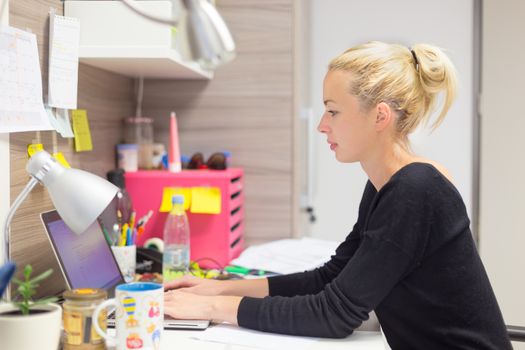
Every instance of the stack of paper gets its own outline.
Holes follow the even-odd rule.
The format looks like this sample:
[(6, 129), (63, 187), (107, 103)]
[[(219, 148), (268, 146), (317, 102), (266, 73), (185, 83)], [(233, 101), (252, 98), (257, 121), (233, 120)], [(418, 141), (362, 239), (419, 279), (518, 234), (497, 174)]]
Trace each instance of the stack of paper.
[(315, 338), (274, 334), (239, 328), (239, 327), (227, 324), (221, 324), (209, 328), (203, 332), (196, 333), (192, 338), (207, 341), (253, 348), (273, 350), (278, 349), (307, 349), (313, 346), (319, 340)]
[(231, 264), (249, 268), (262, 270), (285, 274), (304, 271), (312, 269), (321, 265), (328, 261), (335, 252), (339, 242), (309, 238), (302, 238), (300, 239), (285, 239), (250, 247), (245, 250), (237, 259), (232, 260)]

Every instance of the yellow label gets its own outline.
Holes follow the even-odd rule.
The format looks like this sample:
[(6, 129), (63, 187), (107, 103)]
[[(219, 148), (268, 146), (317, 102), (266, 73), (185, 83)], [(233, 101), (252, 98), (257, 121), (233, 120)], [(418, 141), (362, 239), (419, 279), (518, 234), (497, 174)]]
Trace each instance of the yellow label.
[(190, 209), (191, 213), (212, 214), (221, 214), (221, 193), (220, 188), (214, 187), (192, 187), (192, 200)]
[(188, 188), (164, 187), (163, 192), (161, 206), (159, 210), (161, 212), (170, 212), (173, 206), (172, 199), (174, 195), (182, 195), (184, 198), (184, 209), (187, 210), (190, 208), (190, 204), (192, 200), (192, 190), (193, 189)]
[(63, 315), (63, 321), (65, 337), (65, 343), (72, 345), (80, 345), (82, 342), (82, 313), (78, 312), (72, 312), (64, 310)]
[(65, 158), (62, 152), (57, 152), (53, 154), (53, 156), (60, 164), (66, 168), (70, 168), (70, 166), (66, 159)]
[(44, 150), (43, 144), (39, 143), (37, 144), (29, 144), (27, 148), (28, 156), (31, 157), (36, 153)]
[(93, 149), (92, 142), (87, 114), (86, 110), (71, 110), (72, 115), (73, 129), (75, 137), (75, 150), (78, 152), (86, 151), (90, 151)]

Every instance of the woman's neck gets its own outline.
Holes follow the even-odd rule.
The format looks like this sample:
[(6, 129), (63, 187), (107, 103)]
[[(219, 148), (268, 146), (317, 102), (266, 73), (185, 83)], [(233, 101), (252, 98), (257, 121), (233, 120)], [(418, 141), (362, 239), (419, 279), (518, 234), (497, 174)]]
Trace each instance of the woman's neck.
[(371, 182), (378, 192), (383, 187), (398, 170), (411, 163), (417, 161), (418, 158), (408, 150), (398, 145), (388, 148), (387, 151), (382, 150), (365, 160), (361, 161), (361, 166), (368, 176)]

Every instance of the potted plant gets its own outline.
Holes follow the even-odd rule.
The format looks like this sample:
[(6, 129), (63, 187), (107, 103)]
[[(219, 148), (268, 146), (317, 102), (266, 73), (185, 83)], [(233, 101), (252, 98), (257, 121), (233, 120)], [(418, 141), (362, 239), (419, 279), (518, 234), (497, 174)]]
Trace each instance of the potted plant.
[(19, 280), (13, 277), (13, 281), (17, 286), (17, 292), (12, 302), (0, 304), (0, 340), (2, 349), (17, 350), (57, 350), (60, 342), (62, 311), (60, 305), (54, 303), (57, 299), (53, 297), (33, 301), (33, 297), (36, 293), (39, 283), (51, 275), (52, 268), (35, 277), (31, 278), (32, 269), (31, 265), (26, 265), (24, 269), (24, 280)]

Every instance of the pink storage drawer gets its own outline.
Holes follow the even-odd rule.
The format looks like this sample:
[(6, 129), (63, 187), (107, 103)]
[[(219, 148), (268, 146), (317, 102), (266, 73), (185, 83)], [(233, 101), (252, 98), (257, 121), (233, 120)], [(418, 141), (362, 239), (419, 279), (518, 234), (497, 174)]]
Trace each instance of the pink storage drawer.
[(198, 260), (201, 266), (211, 268), (218, 266), (211, 259), (224, 266), (241, 253), (244, 241), (244, 204), (243, 181), (243, 169), (233, 168), (221, 171), (207, 170), (185, 170), (179, 173), (172, 173), (165, 171), (147, 171), (129, 172), (125, 173), (126, 188), (130, 195), (139, 219), (151, 209), (154, 213), (147, 225), (143, 235), (138, 240), (138, 244), (142, 245), (147, 238), (156, 237), (162, 238), (164, 223), (168, 214), (158, 212), (161, 204), (164, 187), (218, 187), (221, 191), (221, 213), (216, 215), (208, 214), (194, 214), (187, 212), (190, 225), (191, 239), (190, 247), (192, 261)]

